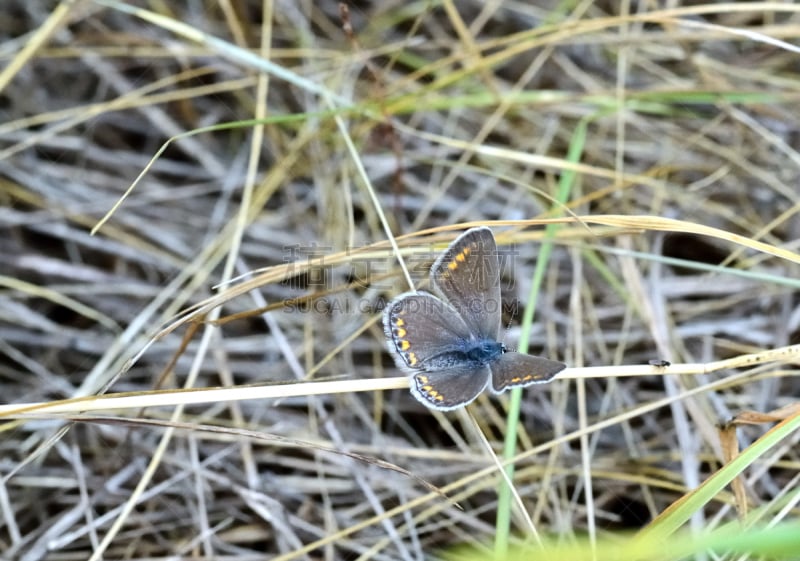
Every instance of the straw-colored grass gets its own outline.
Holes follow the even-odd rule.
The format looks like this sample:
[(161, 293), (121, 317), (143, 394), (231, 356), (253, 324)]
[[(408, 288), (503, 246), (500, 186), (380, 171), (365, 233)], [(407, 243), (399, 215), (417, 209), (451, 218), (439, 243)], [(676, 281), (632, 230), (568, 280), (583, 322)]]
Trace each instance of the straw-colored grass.
[[(800, 559), (800, 410), (798, 396), (800, 229), (800, 6), (791, 3), (467, 2), (378, 2), (343, 8), (335, 2), (236, 2), (126, 3), (114, 1), (11, 2), (5, 3), (0, 46), (0, 247), (0, 402), (0, 560), (211, 559), (709, 559)], [(392, 297), (426, 282), (429, 265), (458, 233), (479, 223), (493, 227), (502, 256), (507, 344), (569, 364), (551, 384), (480, 398), (466, 408), (442, 414), (418, 404), (386, 351), (380, 311)]]

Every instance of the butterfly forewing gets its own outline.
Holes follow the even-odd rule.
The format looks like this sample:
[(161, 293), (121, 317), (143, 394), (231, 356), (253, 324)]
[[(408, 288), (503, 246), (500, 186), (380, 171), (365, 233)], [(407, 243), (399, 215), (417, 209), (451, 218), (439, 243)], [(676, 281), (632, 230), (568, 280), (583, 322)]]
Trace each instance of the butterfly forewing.
[(390, 303), (384, 313), (384, 329), (390, 351), (399, 367), (408, 370), (426, 370), (430, 368), (429, 360), (437, 356), (461, 348), (461, 342), (469, 340), (471, 332), (460, 315), (447, 303), (431, 294), (423, 292), (403, 294)]
[(473, 334), (485, 339), (497, 340), (501, 318), (500, 268), (495, 240), (490, 229), (483, 227), (468, 230), (453, 242), (448, 248), (435, 262), (431, 269), (431, 282), (435, 290), (443, 296), (459, 313)]
[(490, 364), (491, 374), (491, 388), (494, 393), (500, 393), (511, 387), (523, 387), (531, 384), (548, 382), (559, 372), (566, 368), (565, 364), (540, 357), (512, 352), (506, 352), (497, 360)]

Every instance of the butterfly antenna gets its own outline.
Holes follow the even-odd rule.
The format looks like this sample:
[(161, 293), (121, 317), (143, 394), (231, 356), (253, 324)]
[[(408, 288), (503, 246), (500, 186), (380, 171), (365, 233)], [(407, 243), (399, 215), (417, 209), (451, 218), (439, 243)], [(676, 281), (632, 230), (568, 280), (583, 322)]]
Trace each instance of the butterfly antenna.
[[(512, 314), (508, 322), (504, 331), (502, 339), (500, 342), (502, 345), (504, 349), (510, 350), (512, 349), (507, 349), (507, 347), (505, 344), (506, 337), (509, 331), (513, 321), (514, 317), (514, 313), (512, 311)], [(514, 309), (516, 310), (516, 306)]]

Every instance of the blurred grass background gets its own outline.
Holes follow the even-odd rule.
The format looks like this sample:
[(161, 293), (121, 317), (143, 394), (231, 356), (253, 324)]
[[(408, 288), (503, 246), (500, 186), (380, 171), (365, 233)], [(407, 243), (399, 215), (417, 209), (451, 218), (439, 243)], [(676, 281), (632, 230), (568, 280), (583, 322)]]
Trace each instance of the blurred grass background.
[[(503, 253), (507, 341), (516, 347), (523, 332), (530, 350), (576, 367), (708, 362), (798, 343), (800, 316), (797, 297), (800, 177), (800, 5), (774, 2), (357, 2), (342, 8), (337, 2), (30, 2), (6, 0), (0, 25), (0, 376), (3, 403), (39, 402), (110, 392), (332, 379), (357, 380), (397, 376), (377, 320), (383, 303), (409, 288), (389, 247), (387, 227), (395, 236), (465, 224), (462, 229), (400, 241), (414, 282), (423, 282), (438, 251), (469, 223), (492, 224)], [(0, 555), (4, 559), (431, 559), (455, 545), (474, 547), (478, 557), (506, 548), (497, 518), (510, 517), (512, 549), (536, 543), (533, 532), (584, 551), (642, 528), (722, 467), (732, 446), (718, 425), (745, 411), (789, 411), (800, 392), (794, 365), (772, 364), (679, 377), (649, 366), (640, 377), (561, 380), (522, 391), (518, 416), (507, 417), (509, 396), (483, 396), (465, 411), (440, 415), (423, 408), (405, 390), (191, 406), (178, 412), (163, 407), (66, 424), (54, 417), (7, 423), (0, 439)], [(730, 538), (729, 524), (779, 523), (797, 516), (798, 437), (795, 429), (744, 471), (739, 499), (728, 489), (710, 494), (686, 526), (687, 537), (727, 528), (727, 541), (697, 540), (697, 552), (652, 546), (642, 559), (746, 559)], [(522, 504), (497, 504), (501, 479), (492, 467), (511, 425), (517, 426), (514, 487)], [(181, 309), (211, 301), (206, 318), (253, 311), (223, 325), (191, 324), (153, 338)], [(553, 242), (531, 325), (520, 326), (545, 238)], [(217, 300), (231, 278), (264, 269), (256, 290)], [(736, 429), (733, 448), (745, 448), (771, 428), (768, 423)], [(544, 234), (539, 218), (569, 218)], [(718, 237), (698, 234), (694, 224), (718, 229)], [(303, 445), (257, 438), (259, 434), (302, 441)], [(598, 225), (590, 217), (621, 215)], [(327, 267), (325, 255), (344, 255)], [(657, 218), (676, 219), (668, 229)]]

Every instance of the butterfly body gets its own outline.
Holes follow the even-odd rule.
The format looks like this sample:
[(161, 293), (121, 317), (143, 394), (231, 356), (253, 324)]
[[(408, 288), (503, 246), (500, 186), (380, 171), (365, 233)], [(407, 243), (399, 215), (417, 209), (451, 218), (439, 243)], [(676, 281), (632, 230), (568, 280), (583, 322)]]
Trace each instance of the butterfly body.
[(398, 366), (410, 374), (410, 392), (423, 404), (434, 409), (449, 410), (468, 404), (488, 385), (495, 394), (508, 388), (549, 381), (554, 375), (565, 367), (563, 363), (509, 351), (498, 339), (502, 307), (500, 297), (500, 268), (494, 236), (488, 228), (472, 228), (459, 236), (433, 264), (429, 275), (434, 293), (421, 291), (402, 294), (389, 304), (384, 313), (384, 327), (388, 348)]
[[(505, 346), (501, 343), (488, 339), (476, 341), (460, 341), (450, 349), (432, 357), (430, 361), (430, 367), (426, 369), (431, 371), (440, 370), (445, 370), (449, 368), (465, 365), (477, 367), (487, 365), (496, 360), (505, 350)], [(425, 368), (425, 364), (420, 365)]]

